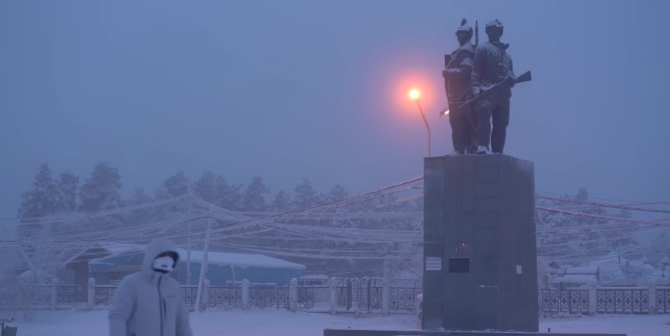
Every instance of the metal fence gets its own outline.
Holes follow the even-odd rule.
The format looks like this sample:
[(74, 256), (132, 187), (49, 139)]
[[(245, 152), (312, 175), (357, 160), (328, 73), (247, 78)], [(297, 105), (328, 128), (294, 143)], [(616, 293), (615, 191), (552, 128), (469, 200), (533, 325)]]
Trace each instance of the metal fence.
[(545, 312), (554, 314), (561, 313), (578, 314), (579, 313), (588, 314), (589, 308), (589, 292), (585, 289), (563, 290), (545, 289), (541, 289), (542, 299), (541, 298), (542, 305), (542, 311)]
[[(315, 286), (303, 285), (297, 287), (297, 310), (316, 312), (327, 312), (334, 308), (339, 312), (381, 312), (384, 305), (384, 285), (382, 279), (364, 279), (338, 279), (331, 285), (331, 281)], [(51, 309), (55, 293), (56, 307), (74, 307), (78, 302), (87, 303), (89, 294), (93, 293), (92, 304), (99, 309), (105, 309), (111, 305), (118, 285), (96, 285), (89, 290), (89, 286), (59, 285), (55, 286), (45, 285), (37, 285), (21, 286), (19, 292), (0, 286), (0, 306), (29, 306), (36, 309)], [(291, 287), (259, 287), (249, 286), (247, 294), (246, 308), (265, 309), (291, 309)], [(230, 287), (208, 286), (207, 291), (207, 306), (211, 308), (215, 307), (244, 308), (243, 287)], [(388, 303), (389, 313), (410, 313), (416, 311), (416, 296), (423, 290), (419, 287), (388, 287)], [(188, 308), (195, 309), (198, 286), (180, 286), (181, 294)], [(82, 299), (77, 296), (82, 293), (86, 296)], [(670, 301), (667, 309), (670, 310)]]
[(417, 296), (422, 293), (422, 288), (410, 287), (389, 287), (390, 295), (390, 301), (389, 310), (393, 312), (399, 312), (403, 311), (412, 312), (416, 310), (417, 302)]
[[(235, 307), (239, 308), (242, 307), (242, 289), (239, 287), (209, 287), (208, 292), (208, 306), (211, 307), (223, 306), (224, 307)], [(196, 291), (197, 293), (197, 286)]]
[(251, 307), (263, 309), (264, 308), (282, 308), (289, 309), (289, 295), (290, 289), (287, 287), (249, 287), (249, 302)]
[(58, 286), (56, 291), (57, 293), (57, 305), (68, 305), (75, 306), (75, 299), (76, 287), (72, 285), (61, 285), (63, 286)]
[(657, 289), (656, 292), (656, 312), (660, 314), (670, 314), (670, 288), (666, 288), (668, 289)]
[(197, 295), (197, 292), (198, 286), (181, 286), (181, 293), (187, 307), (191, 308), (195, 307)]
[(330, 290), (331, 290), (329, 286), (302, 286), (297, 288), (298, 292), (298, 309), (303, 310), (321, 311), (326, 312), (330, 310)]
[(371, 312), (382, 309), (383, 281), (380, 279), (372, 279), (365, 278), (361, 279), (337, 279), (336, 287), (337, 297), (337, 306), (338, 310), (350, 311)]
[(597, 304), (596, 311), (600, 314), (612, 313), (631, 314), (649, 314), (649, 289), (597, 289)]
[(44, 285), (20, 285), (18, 286), (6, 286), (0, 287), (0, 307), (7, 308), (11, 307), (28, 310), (35, 309), (40, 309), (50, 307), (52, 302), (52, 286)]
[[(655, 313), (660, 314), (670, 314), (670, 288), (655, 288), (655, 301), (651, 302), (651, 290), (648, 288), (595, 288), (595, 302), (591, 302), (591, 297), (588, 289), (541, 289), (541, 304), (542, 312), (552, 314), (587, 314), (591, 313), (604, 314), (649, 314), (652, 308), (655, 307)], [(590, 311), (590, 305), (594, 305), (594, 311)]]
[(29, 307), (31, 308), (51, 306), (52, 286), (42, 285), (25, 285), (20, 287), (21, 295), (21, 301), (25, 307)]
[(112, 304), (113, 300), (117, 287), (113, 285), (96, 285), (95, 288), (94, 304), (97, 306), (108, 306)]

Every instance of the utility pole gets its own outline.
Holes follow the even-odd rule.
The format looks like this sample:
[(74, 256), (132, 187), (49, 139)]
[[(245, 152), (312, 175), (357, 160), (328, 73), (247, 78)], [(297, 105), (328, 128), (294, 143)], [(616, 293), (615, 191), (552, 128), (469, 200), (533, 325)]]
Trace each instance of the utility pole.
[(196, 301), (196, 308), (195, 306), (196, 311), (199, 311), (200, 307), (202, 288), (206, 275), (206, 271), (208, 260), (208, 252), (210, 240), (211, 226), (212, 222), (211, 213), (212, 208), (211, 204), (209, 210), (210, 216), (208, 219), (203, 254), (200, 266), (200, 273), (197, 292)]
[[(191, 253), (191, 239), (192, 231), (191, 220), (188, 224), (189, 235), (187, 245), (187, 274), (186, 285), (190, 287), (191, 277), (190, 267)], [(189, 169), (188, 178), (189, 208), (189, 212), (193, 209), (191, 207), (193, 199), (192, 188), (192, 182), (191, 178), (192, 168), (196, 161), (196, 157), (193, 157), (190, 164)]]

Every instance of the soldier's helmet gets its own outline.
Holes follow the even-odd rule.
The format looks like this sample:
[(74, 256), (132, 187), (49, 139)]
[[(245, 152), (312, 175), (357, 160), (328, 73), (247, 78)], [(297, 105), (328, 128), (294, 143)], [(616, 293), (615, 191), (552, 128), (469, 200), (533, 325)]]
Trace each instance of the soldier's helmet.
[(466, 19), (463, 19), (461, 22), (461, 26), (457, 29), (456, 33), (457, 33), (461, 31), (464, 31), (468, 32), (472, 37), (473, 32), (473, 28), (468, 24)]
[(488, 23), (487, 23), (485, 27), (486, 29), (491, 28), (498, 28), (503, 29), (504, 27), (503, 23), (501, 22), (497, 19), (493, 20), (492, 20)]
[(500, 29), (502, 35), (502, 33), (504, 29), (504, 27), (503, 23), (497, 19), (493, 20), (492, 20), (485, 25), (485, 28), (487, 31), (492, 28), (496, 28)]

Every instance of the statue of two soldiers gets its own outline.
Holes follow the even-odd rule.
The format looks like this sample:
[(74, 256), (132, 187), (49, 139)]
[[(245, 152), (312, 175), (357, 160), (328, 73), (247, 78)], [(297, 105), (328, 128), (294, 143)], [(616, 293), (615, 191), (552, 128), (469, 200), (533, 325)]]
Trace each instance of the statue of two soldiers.
[(502, 23), (496, 19), (486, 24), (487, 41), (476, 47), (472, 45), (473, 30), (464, 18), (456, 32), (460, 47), (445, 58), (445, 69), (442, 73), (445, 80), (445, 87), (449, 104), (449, 113), (454, 151), (451, 155), (476, 154), (489, 154), (489, 144), (493, 153), (502, 154), (506, 137), (506, 129), (509, 123), (511, 89), (517, 83), (530, 80), (530, 71), (518, 78), (514, 75), (512, 60), (506, 50), (510, 46), (500, 41), (504, 27)]

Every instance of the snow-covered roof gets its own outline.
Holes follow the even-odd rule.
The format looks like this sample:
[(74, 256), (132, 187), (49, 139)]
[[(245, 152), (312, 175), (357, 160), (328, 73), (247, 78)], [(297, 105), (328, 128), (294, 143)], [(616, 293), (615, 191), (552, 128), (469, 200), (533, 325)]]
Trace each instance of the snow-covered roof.
[[(32, 270), (27, 270), (19, 275), (17, 279), (24, 280), (30, 280), (34, 279)], [(43, 279), (48, 278), (53, 278), (53, 275), (47, 272), (42, 271), (38, 270), (37, 273), (39, 278)]]
[(596, 275), (564, 275), (566, 276), (552, 278), (550, 282), (554, 283), (573, 284), (586, 284), (592, 282), (596, 282), (597, 280), (595, 276)]
[(110, 243), (102, 246), (101, 247), (113, 254), (125, 253), (131, 251), (142, 251), (147, 247), (143, 245), (130, 244)]
[[(106, 251), (109, 255), (104, 257), (104, 258), (117, 255), (135, 251), (142, 251), (147, 247), (143, 245), (130, 244), (110, 243), (95, 243), (88, 247), (80, 250), (75, 253), (65, 262), (66, 264), (74, 261), (78, 258), (84, 256), (88, 252), (92, 250), (99, 249)], [(92, 254), (94, 255), (89, 256), (92, 260), (101, 259), (100, 255)]]
[(670, 271), (669, 271), (658, 269), (659, 270), (654, 270), (648, 277), (651, 279), (662, 279), (666, 280), (670, 278)]
[(593, 261), (589, 262), (589, 266), (597, 266), (602, 280), (608, 280), (625, 279), (626, 277), (622, 270), (621, 265), (625, 265), (627, 261), (626, 259), (615, 256), (610, 256), (607, 258)]
[(566, 269), (565, 274), (568, 275), (594, 275), (598, 273), (599, 269), (597, 266), (590, 266), (588, 267), (575, 267)]
[(404, 270), (399, 272), (393, 277), (396, 279), (404, 279), (413, 280), (420, 279), (420, 278), (416, 273), (406, 270)]
[[(306, 266), (266, 256), (262, 255), (228, 253), (216, 252), (208, 252), (208, 264), (211, 264), (221, 266), (226, 266), (230, 265), (241, 268), (255, 267), (262, 268), (279, 268), (305, 270)], [(191, 250), (190, 255), (190, 261), (196, 263), (201, 263), (203, 258), (204, 252)], [(185, 262), (187, 258), (187, 250), (178, 247), (177, 251), (181, 262)]]
[(623, 258), (621, 258), (617, 256), (609, 256), (603, 259), (596, 260), (589, 262), (589, 266), (599, 266), (605, 264), (625, 264), (627, 260)]
[(302, 276), (298, 278), (301, 280), (327, 280), (329, 279), (328, 276), (322, 275), (305, 275), (307, 276)]

